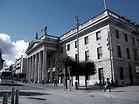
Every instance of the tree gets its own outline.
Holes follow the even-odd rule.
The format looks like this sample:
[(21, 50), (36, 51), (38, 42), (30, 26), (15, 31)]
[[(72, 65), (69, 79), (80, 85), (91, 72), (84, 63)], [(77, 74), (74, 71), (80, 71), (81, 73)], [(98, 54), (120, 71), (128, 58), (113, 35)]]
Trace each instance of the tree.
[(85, 76), (85, 85), (87, 88), (87, 81), (90, 75), (94, 75), (96, 72), (96, 70), (94, 62), (89, 61), (87, 62), (80, 62), (80, 70), (82, 71), (82, 75)]
[(78, 76), (80, 75), (85, 76), (85, 84), (87, 88), (87, 82), (89, 75), (94, 75), (96, 72), (95, 66), (94, 62), (89, 61), (85, 62), (80, 62), (74, 61), (71, 57), (67, 56), (63, 56), (65, 57), (61, 57), (57, 58), (56, 62), (55, 63), (56, 68), (60, 69), (59, 70), (59, 72), (61, 75), (63, 71), (61, 70), (65, 69), (65, 75), (66, 77), (70, 76), (67, 74), (69, 74), (67, 68), (67, 67), (71, 66), (70, 71), (70, 75), (73, 76)]
[(64, 67), (67, 73), (67, 67), (71, 66), (69, 67), (71, 67), (70, 70), (70, 75), (73, 76), (81, 75), (82, 74), (79, 68), (79, 62), (75, 61), (75, 60), (68, 56), (65, 56), (57, 58), (56, 62), (55, 63), (56, 68), (60, 69), (59, 70), (59, 72), (63, 72), (62, 71)]
[[(55, 61), (55, 65), (58, 70), (59, 77), (60, 75), (62, 79), (62, 75), (63, 77), (64, 75), (65, 74), (66, 80), (65, 78), (66, 85), (66, 89), (67, 87), (67, 80), (69, 77), (69, 73), (67, 67), (70, 67), (70, 74), (71, 76), (75, 76), (79, 74), (78, 67), (78, 62), (74, 61), (71, 57), (67, 56), (65, 56), (57, 58), (56, 63)], [(61, 72), (65, 71), (65, 72), (64, 74)]]

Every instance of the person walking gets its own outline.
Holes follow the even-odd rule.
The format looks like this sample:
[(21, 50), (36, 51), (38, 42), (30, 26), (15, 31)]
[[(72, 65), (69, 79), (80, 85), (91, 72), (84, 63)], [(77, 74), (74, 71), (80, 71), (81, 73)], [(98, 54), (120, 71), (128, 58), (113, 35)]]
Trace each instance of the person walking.
[(111, 84), (109, 80), (109, 78), (107, 78), (106, 85), (104, 87), (104, 93), (108, 88), (110, 93), (111, 91)]
[(57, 81), (58, 80), (54, 79), (54, 86), (57, 86)]

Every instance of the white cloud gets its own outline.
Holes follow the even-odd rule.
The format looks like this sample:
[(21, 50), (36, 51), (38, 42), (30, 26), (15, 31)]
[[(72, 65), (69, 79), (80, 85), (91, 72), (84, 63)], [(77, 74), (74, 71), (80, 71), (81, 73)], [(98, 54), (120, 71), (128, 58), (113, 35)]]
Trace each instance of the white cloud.
[(15, 42), (13, 42), (13, 44), (15, 47), (15, 49), (17, 53), (15, 56), (16, 60), (17, 59), (22, 56), (20, 55), (23, 55), (25, 58), (26, 56), (25, 52), (28, 46), (28, 42), (26, 42), (23, 40), (19, 40)]
[(28, 46), (28, 42), (23, 41), (25, 40), (11, 41), (11, 39), (9, 35), (4, 33), (0, 33), (0, 47), (3, 51), (4, 52), (2, 56), (4, 60), (6, 60), (4, 64), (6, 66), (8, 66), (12, 64), (15, 60), (16, 59), (20, 58), (22, 54), (25, 58), (26, 56), (25, 52)]

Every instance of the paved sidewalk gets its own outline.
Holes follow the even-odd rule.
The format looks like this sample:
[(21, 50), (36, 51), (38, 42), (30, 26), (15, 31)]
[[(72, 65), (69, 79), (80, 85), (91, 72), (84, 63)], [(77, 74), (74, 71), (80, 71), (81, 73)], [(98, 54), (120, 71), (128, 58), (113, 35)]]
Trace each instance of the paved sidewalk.
[(26, 104), (24, 103), (31, 104), (109, 104), (107, 103), (111, 104), (115, 103), (116, 104), (138, 104), (139, 102), (138, 95), (139, 97), (139, 86), (132, 86), (116, 87), (112, 87), (112, 92), (104, 92), (103, 90), (103, 86), (98, 86), (96, 85), (92, 86), (88, 86), (88, 88), (81, 86), (77, 91), (74, 86), (72, 88), (70, 92), (69, 89), (64, 90), (63, 84), (58, 84), (58, 86), (53, 86), (53, 84), (36, 84), (30, 83), (32, 84), (25, 84), (31, 86), (35, 86), (40, 88), (43, 90), (31, 90), (33, 91), (25, 90), (21, 92), (28, 92), (33, 94), (30, 96), (20, 96), (20, 104)]

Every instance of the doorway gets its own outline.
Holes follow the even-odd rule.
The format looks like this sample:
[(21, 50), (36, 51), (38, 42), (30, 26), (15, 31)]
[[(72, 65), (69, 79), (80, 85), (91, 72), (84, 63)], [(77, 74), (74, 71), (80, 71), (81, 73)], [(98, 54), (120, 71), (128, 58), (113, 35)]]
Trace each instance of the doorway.
[(104, 84), (104, 75), (103, 68), (98, 68), (98, 72), (99, 82), (100, 85)]
[(133, 80), (132, 69), (131, 65), (130, 64), (128, 65), (129, 73), (130, 84), (133, 84)]

